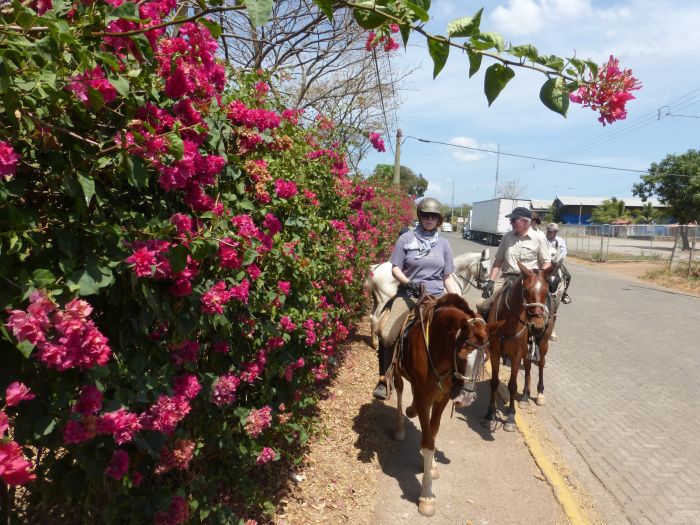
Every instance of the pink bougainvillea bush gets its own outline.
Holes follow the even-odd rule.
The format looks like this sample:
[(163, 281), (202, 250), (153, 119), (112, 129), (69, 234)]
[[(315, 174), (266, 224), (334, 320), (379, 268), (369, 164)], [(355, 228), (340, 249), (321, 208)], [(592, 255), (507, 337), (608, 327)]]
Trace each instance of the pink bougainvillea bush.
[[(0, 479), (6, 486), (25, 485), (14, 510), (20, 521), (135, 523), (236, 522), (263, 509), (263, 495), (248, 480), (277, 460), (293, 461), (309, 430), (308, 411), (336, 362), (338, 346), (348, 335), (364, 300), (361, 284), (370, 264), (385, 256), (398, 231), (412, 216), (411, 198), (390, 188), (376, 188), (351, 175), (328, 119), (300, 119), (300, 112), (268, 101), (270, 79), (263, 73), (227, 73), (217, 58), (216, 26), (204, 19), (166, 28), (160, 25), (174, 15), (175, 2), (98, 2), (13, 4), (15, 14), (5, 35), (14, 45), (1, 56), (3, 70), (20, 72), (1, 81), (0, 174), (0, 298), (4, 309), (0, 331), (0, 388), (6, 392), (0, 414)], [(22, 31), (21, 24), (33, 24), (35, 31)]]

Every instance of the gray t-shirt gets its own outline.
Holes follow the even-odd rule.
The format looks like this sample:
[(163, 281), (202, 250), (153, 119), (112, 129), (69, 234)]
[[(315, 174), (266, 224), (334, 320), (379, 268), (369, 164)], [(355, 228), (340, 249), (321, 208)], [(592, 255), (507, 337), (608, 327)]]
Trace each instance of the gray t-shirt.
[(399, 237), (390, 259), (391, 264), (400, 268), (407, 278), (416, 283), (424, 283), (426, 293), (433, 295), (441, 295), (445, 293), (443, 278), (453, 273), (455, 269), (451, 248), (447, 240), (440, 237), (435, 245), (428, 254), (419, 259), (415, 258), (418, 252), (414, 249), (406, 249), (416, 238), (412, 230)]

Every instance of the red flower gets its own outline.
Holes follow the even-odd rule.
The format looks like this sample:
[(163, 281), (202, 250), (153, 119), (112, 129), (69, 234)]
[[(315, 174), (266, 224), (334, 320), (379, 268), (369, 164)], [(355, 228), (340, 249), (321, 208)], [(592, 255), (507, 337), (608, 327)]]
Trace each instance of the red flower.
[(10, 407), (15, 406), (24, 400), (30, 400), (35, 398), (36, 396), (30, 392), (29, 388), (21, 382), (13, 382), (6, 388), (6, 405)]

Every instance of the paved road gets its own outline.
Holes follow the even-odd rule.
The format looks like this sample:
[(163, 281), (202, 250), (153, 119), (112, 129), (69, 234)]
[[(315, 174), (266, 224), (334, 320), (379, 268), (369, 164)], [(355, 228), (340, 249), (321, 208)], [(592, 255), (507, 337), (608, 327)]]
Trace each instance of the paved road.
[[(544, 376), (548, 405), (537, 409), (538, 414), (563, 453), (573, 472), (591, 494), (608, 524), (700, 524), (700, 403), (698, 396), (700, 383), (700, 298), (675, 292), (637, 280), (620, 277), (593, 265), (569, 262), (568, 266), (574, 276), (570, 290), (575, 302), (562, 307), (557, 327), (559, 340), (551, 345)], [(455, 253), (479, 250), (481, 245), (460, 239), (457, 234), (444, 234), (450, 239)]]

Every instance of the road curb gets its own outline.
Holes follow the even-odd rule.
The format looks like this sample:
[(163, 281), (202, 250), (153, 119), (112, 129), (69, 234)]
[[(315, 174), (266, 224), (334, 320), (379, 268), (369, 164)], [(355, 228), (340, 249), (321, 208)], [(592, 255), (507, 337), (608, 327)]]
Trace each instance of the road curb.
[[(572, 524), (577, 525), (590, 525), (591, 522), (579, 506), (564, 479), (552, 462), (547, 457), (541, 444), (533, 433), (529, 424), (520, 415), (516, 410), (515, 421), (516, 425), (524, 440), (533, 458), (547, 481), (552, 488), (555, 496)], [(498, 394), (504, 402), (509, 403), (510, 395), (507, 386), (499, 381)], [(490, 377), (490, 366), (487, 362), (487, 369)]]

